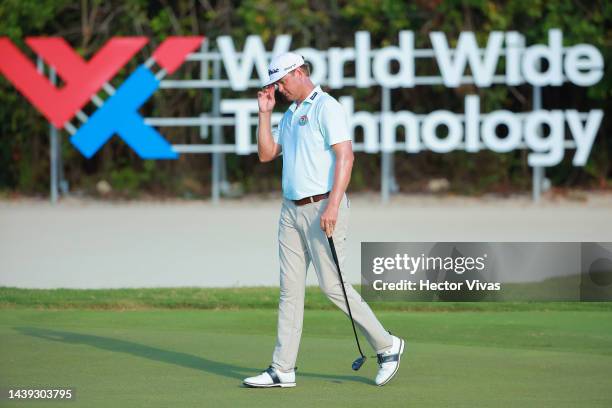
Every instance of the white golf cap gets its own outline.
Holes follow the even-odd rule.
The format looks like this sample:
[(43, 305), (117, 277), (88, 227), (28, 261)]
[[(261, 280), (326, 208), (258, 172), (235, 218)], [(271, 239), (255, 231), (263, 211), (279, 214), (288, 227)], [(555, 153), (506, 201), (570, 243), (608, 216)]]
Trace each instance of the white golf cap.
[(268, 68), (268, 81), (264, 82), (264, 86), (270, 85), (284, 77), (289, 72), (299, 67), (305, 63), (303, 57), (295, 53), (288, 52), (273, 57)]

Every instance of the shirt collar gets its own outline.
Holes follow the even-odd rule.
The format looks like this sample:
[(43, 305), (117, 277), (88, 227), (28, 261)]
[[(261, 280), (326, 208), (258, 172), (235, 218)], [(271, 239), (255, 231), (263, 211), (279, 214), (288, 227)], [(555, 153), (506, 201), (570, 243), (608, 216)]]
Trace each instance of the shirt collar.
[(316, 99), (322, 92), (321, 88), (318, 84), (304, 100), (303, 102), (309, 103), (313, 103)]
[[(320, 85), (317, 85), (309, 94), (304, 100), (302, 103), (312, 103), (319, 97), (322, 92)], [(297, 108), (297, 104), (294, 102), (290, 105), (289, 110), (294, 113)]]

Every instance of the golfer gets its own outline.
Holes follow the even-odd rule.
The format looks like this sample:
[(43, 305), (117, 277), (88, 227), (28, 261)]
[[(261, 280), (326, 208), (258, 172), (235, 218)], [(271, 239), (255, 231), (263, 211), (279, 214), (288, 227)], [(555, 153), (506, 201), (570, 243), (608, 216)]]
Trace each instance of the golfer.
[[(338, 101), (311, 82), (308, 66), (300, 55), (290, 52), (273, 57), (269, 67), (269, 79), (258, 93), (259, 116), (258, 137), (258, 153), (261, 162), (269, 162), (282, 154), (283, 161), (282, 180), (283, 200), (279, 223), (280, 291), (277, 340), (270, 367), (259, 375), (245, 379), (244, 384), (253, 387), (292, 387), (296, 386), (295, 367), (302, 331), (307, 267), (312, 263), (321, 288), (328, 298), (347, 314), (347, 310), (339, 277), (331, 252), (327, 237), (333, 237), (340, 264), (344, 261), (350, 203), (345, 193), (350, 180), (354, 157), (346, 115)], [(375, 379), (377, 385), (385, 385), (397, 372), (405, 342), (386, 331), (369, 307), (351, 285), (346, 284), (345, 289), (354, 320), (377, 354), (380, 368)], [(293, 102), (282, 118), (277, 129), (272, 130), (271, 117), (275, 104), (275, 89)]]

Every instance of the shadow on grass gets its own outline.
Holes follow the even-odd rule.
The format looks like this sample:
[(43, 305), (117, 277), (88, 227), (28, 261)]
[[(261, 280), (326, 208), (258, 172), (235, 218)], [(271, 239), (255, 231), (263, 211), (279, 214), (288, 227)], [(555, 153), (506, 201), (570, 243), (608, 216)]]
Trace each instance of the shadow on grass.
[[(217, 361), (185, 353), (166, 350), (129, 341), (99, 336), (43, 328), (23, 327), (14, 327), (21, 334), (46, 340), (74, 344), (82, 344), (109, 351), (123, 353), (155, 361), (176, 365), (238, 380), (262, 372), (261, 368), (244, 367)], [(330, 380), (337, 383), (344, 381), (350, 381), (371, 384), (374, 382), (366, 378), (357, 376), (331, 375), (310, 373), (300, 371), (299, 376)]]

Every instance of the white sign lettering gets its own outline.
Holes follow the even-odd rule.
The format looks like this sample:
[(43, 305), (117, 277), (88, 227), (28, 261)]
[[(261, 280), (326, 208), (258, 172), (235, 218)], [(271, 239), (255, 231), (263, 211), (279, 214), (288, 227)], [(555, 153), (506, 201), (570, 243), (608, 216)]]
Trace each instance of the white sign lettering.
[[(451, 47), (445, 33), (430, 32), (431, 50), (416, 50), (413, 31), (401, 31), (398, 36), (398, 44), (372, 50), (369, 32), (356, 32), (354, 47), (341, 48), (335, 47), (325, 51), (308, 48), (296, 49), (312, 66), (312, 82), (328, 85), (331, 89), (340, 89), (349, 85), (359, 88), (378, 86), (389, 88), (411, 88), (431, 80), (432, 76), (423, 77), (416, 74), (420, 60), (435, 59), (442, 85), (452, 88), (471, 82), (480, 87), (489, 87), (496, 83), (514, 86), (526, 83), (535, 86), (560, 86), (566, 81), (582, 87), (592, 86), (603, 78), (604, 62), (601, 52), (590, 44), (580, 44), (563, 48), (562, 30), (550, 29), (547, 44), (526, 45), (524, 36), (517, 32), (491, 32), (482, 49), (473, 32), (460, 32), (455, 48)], [(464, 101), (464, 114), (459, 114), (446, 110), (437, 110), (425, 115), (404, 111), (375, 113), (363, 111), (355, 112), (353, 97), (338, 98), (347, 112), (351, 129), (362, 129), (363, 140), (358, 142), (366, 153), (391, 152), (400, 149), (412, 154), (425, 150), (444, 153), (460, 149), (471, 152), (487, 149), (502, 153), (521, 148), (529, 149), (528, 161), (530, 166), (554, 166), (562, 160), (566, 148), (574, 148), (573, 165), (582, 167), (586, 163), (603, 118), (603, 111), (598, 109), (582, 113), (572, 110), (539, 110), (521, 113), (499, 110), (486, 114), (481, 112), (479, 95), (467, 95)], [(247, 37), (242, 53), (237, 51), (230, 36), (221, 36), (216, 40), (232, 90), (246, 90), (254, 73), (263, 81), (267, 79), (267, 66), (269, 58), (261, 37), (253, 35)], [(223, 100), (220, 111), (236, 116), (236, 153), (247, 154), (252, 150), (252, 117), (258, 112), (255, 100)], [(275, 39), (271, 55), (291, 50), (291, 36), (283, 35)], [(354, 78), (345, 77), (347, 64), (354, 68)], [(397, 144), (397, 131), (401, 128), (406, 140)], [(565, 140), (566, 127), (572, 139)], [(275, 123), (281, 115), (275, 114)]]

